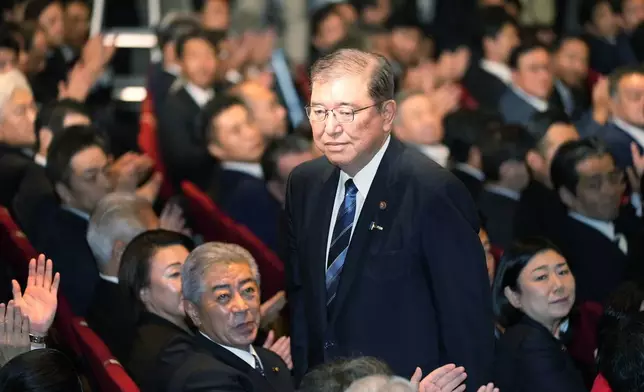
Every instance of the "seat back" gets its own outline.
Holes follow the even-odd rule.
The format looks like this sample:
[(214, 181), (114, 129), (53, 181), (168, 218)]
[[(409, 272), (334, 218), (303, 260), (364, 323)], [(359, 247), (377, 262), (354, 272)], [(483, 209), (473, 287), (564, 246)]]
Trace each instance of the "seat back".
[(126, 372), (122, 366), (113, 356), (108, 348), (96, 333), (89, 327), (84, 319), (80, 317), (75, 317), (73, 321), (73, 328), (79, 341), (83, 357), (87, 361), (92, 374), (101, 392), (137, 392), (140, 390)]
[(190, 215), (193, 219), (196, 231), (202, 235), (206, 241), (218, 241), (238, 244), (248, 250), (254, 258), (258, 266), (262, 282), (261, 289), (263, 299), (269, 299), (279, 291), (284, 289), (284, 266), (281, 260), (246, 227), (235, 222), (216, 206), (213, 201), (193, 184), (189, 182), (182, 182), (182, 190), (187, 198)]

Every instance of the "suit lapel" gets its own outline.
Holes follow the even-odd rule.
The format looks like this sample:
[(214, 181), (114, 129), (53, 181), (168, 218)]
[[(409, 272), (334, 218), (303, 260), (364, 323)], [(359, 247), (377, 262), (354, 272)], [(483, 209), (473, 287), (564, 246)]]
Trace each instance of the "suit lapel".
[(290, 371), (281, 364), (275, 364), (269, 356), (265, 355), (265, 351), (258, 348), (256, 348), (257, 354), (260, 358), (265, 373), (265, 377), (275, 390), (281, 392), (293, 389), (291, 385), (283, 385), (284, 381), (289, 382), (291, 381)]
[[(394, 196), (389, 190), (397, 179), (392, 170), (392, 166), (404, 149), (403, 144), (392, 137), (390, 144), (382, 159), (375, 176), (355, 227), (341, 275), (338, 290), (329, 323), (333, 324), (338, 315), (347, 296), (354, 280), (361, 270), (368, 256), (367, 245), (377, 236), (381, 238), (379, 230), (371, 230), (370, 227), (372, 222), (384, 228), (390, 228), (384, 221), (376, 219), (381, 208), (381, 201), (386, 201), (389, 195)], [(390, 210), (386, 215), (387, 222), (391, 222), (393, 215)]]

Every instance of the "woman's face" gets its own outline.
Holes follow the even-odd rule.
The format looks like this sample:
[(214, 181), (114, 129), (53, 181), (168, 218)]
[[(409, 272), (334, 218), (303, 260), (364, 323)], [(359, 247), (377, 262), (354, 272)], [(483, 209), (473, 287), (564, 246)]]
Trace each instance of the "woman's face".
[(34, 123), (36, 112), (32, 94), (29, 90), (23, 89), (16, 89), (2, 108), (0, 114), (0, 140), (8, 145), (15, 147), (29, 147), (33, 146), (35, 142)]
[(182, 301), (181, 288), (181, 268), (185, 261), (189, 253), (187, 249), (181, 245), (173, 245), (158, 249), (150, 261), (150, 274), (149, 278), (150, 282), (149, 286), (141, 290), (141, 298), (148, 311), (169, 320), (184, 319), (185, 313)]
[(565, 260), (562, 256), (553, 250), (546, 250), (535, 255), (522, 270), (518, 279), (518, 288), (516, 292), (507, 287), (505, 289), (505, 295), (513, 306), (521, 311), (550, 330), (569, 314), (575, 300), (575, 281)]

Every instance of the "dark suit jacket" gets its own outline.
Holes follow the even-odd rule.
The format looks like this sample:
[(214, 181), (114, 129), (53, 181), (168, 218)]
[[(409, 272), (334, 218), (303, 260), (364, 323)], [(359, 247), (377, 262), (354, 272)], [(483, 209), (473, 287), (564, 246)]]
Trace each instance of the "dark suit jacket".
[(58, 84), (67, 79), (67, 74), (70, 69), (60, 48), (51, 51), (46, 61), (46, 65), (45, 69), (37, 74), (30, 77), (29, 81), (33, 91), (35, 101), (41, 104), (45, 104), (58, 98)]
[(151, 383), (155, 382), (157, 376), (153, 371), (156, 362), (164, 348), (171, 340), (178, 336), (190, 336), (192, 335), (169, 321), (151, 313), (145, 312), (140, 315), (133, 337), (129, 354), (124, 364), (127, 371), (138, 386), (144, 390), (151, 387)]
[(462, 170), (457, 167), (453, 167), (451, 171), (466, 187), (475, 201), (478, 199), (483, 188), (483, 181), (467, 172)]
[[(561, 103), (561, 108), (570, 118), (574, 122), (579, 122), (586, 113), (590, 106), (591, 102), (590, 93), (587, 88), (575, 88), (566, 86), (562, 81), (557, 81), (553, 90), (553, 96)], [(562, 91), (567, 91), (568, 95)]]
[(58, 204), (56, 195), (52, 185), (46, 174), (44, 167), (32, 161), (27, 169), (12, 203), (12, 212), (18, 223), (27, 236), (32, 242), (36, 243), (40, 224), (43, 216), (48, 216), (54, 210), (58, 208)]
[[(636, 141), (631, 136), (612, 122), (608, 122), (605, 126), (598, 131), (596, 136), (605, 142), (614, 158), (617, 166), (623, 169), (632, 166), (632, 159), (630, 147), (630, 144)], [(641, 153), (644, 149), (638, 144)]]
[(86, 319), (89, 325), (98, 335), (108, 347), (113, 355), (122, 363), (126, 363), (131, 347), (132, 338), (135, 328), (135, 322), (133, 321), (131, 312), (126, 311), (130, 305), (119, 285), (105, 280), (101, 278), (98, 283)]
[(504, 249), (510, 244), (513, 237), (513, 228), (512, 223), (514, 220), (515, 213), (519, 205), (519, 201), (491, 191), (484, 188), (478, 200), (479, 207), (482, 214), (487, 219), (486, 228), (491, 243), (495, 246)]
[(229, 392), (238, 391), (251, 392), (255, 391), (268, 392), (284, 392), (295, 391), (289, 370), (278, 355), (260, 347), (254, 347), (265, 371), (265, 377), (234, 354), (198, 333), (194, 337), (178, 336), (169, 343), (161, 354), (154, 372), (158, 380), (155, 388), (145, 388), (141, 391), (166, 391), (170, 392), (181, 391), (214, 391)]
[(13, 198), (17, 192), (24, 175), (28, 168), (33, 161), (18, 149), (1, 144), (0, 145), (0, 205), (10, 207)]
[(509, 87), (503, 94), (499, 102), (498, 110), (504, 119), (505, 123), (512, 124), (526, 125), (530, 121), (532, 116), (537, 112), (537, 109), (532, 106)]
[(594, 36), (586, 33), (584, 37), (590, 49), (590, 58), (589, 62), (590, 68), (602, 74), (607, 75), (617, 68), (623, 66), (637, 64), (637, 59), (632, 49), (629, 38), (625, 35), (621, 34), (616, 37), (615, 43), (612, 43), (602, 38)]
[(498, 110), (500, 99), (507, 89), (506, 84), (494, 75), (481, 68), (478, 63), (472, 63), (465, 75), (462, 83), (475, 100), (479, 103), (479, 108), (489, 112), (495, 112)]
[(587, 392), (582, 377), (581, 377), (566, 349), (546, 328), (525, 315), (519, 323), (508, 328), (498, 341), (496, 349), (494, 372), (494, 383), (502, 392)]
[[(355, 227), (332, 309), (328, 314), (326, 304), (325, 269), (328, 232), (340, 170), (323, 157), (300, 165), (292, 173), (288, 184), (286, 206), (289, 225), (289, 258), (287, 264), (287, 295), (292, 312), (291, 323), (292, 354), (298, 378), (314, 366), (338, 357), (368, 355), (383, 359), (401, 376), (408, 377), (418, 365), (423, 369), (434, 369), (446, 363), (460, 363), (468, 369), (468, 389), (489, 381), (494, 340), (489, 285), (481, 244), (477, 234), (479, 225), (476, 207), (465, 187), (452, 175), (416, 150), (392, 138), (377, 171)], [(369, 230), (371, 222), (378, 224), (384, 230)]]
[(561, 222), (567, 218), (567, 212), (566, 208), (560, 200), (558, 194), (541, 183), (532, 179), (522, 193), (515, 214), (513, 228), (515, 239), (521, 239), (529, 237), (540, 237), (551, 239), (555, 236), (557, 231), (561, 228)]
[(169, 93), (172, 85), (177, 80), (176, 76), (164, 70), (162, 63), (158, 63), (151, 66), (147, 89), (151, 93), (156, 118), (158, 119), (162, 117), (162, 113), (165, 106), (165, 100)]
[(211, 197), (215, 200), (225, 213), (238, 223), (245, 225), (252, 232), (266, 245), (275, 252), (279, 252), (278, 239), (279, 216), (282, 209), (280, 204), (268, 191), (264, 180), (243, 172), (231, 170), (222, 170), (218, 175), (218, 189), (210, 192)]
[(60, 288), (63, 295), (67, 298), (74, 313), (79, 316), (85, 317), (89, 306), (93, 297), (95, 288), (99, 281), (98, 270), (95, 260), (86, 240), (88, 221), (72, 212), (60, 207), (44, 218), (39, 228), (38, 241), (34, 245), (37, 250), (45, 254), (54, 261), (54, 270), (61, 273), (61, 281)]

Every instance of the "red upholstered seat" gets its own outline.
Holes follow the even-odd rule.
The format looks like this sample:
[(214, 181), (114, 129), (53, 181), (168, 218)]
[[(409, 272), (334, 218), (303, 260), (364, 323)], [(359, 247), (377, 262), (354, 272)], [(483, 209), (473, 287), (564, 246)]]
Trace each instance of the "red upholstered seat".
[(238, 244), (248, 250), (254, 257), (261, 275), (261, 283), (262, 298), (266, 299), (270, 298), (279, 291), (284, 289), (284, 266), (281, 260), (251, 232), (244, 226), (236, 223), (215, 205), (213, 201), (193, 184), (188, 182), (182, 182), (182, 189), (188, 200), (190, 214), (194, 221), (195, 230), (202, 235), (206, 241), (218, 241)]
[(592, 387), (591, 392), (612, 392), (612, 390), (609, 385), (606, 379), (600, 374), (598, 374), (594, 382)]
[(574, 332), (572, 335), (572, 340), (568, 346), (570, 354), (577, 362), (580, 366), (588, 370), (589, 372), (595, 369), (595, 350), (597, 347), (597, 330), (598, 324), (603, 312), (603, 307), (600, 303), (587, 301), (580, 304), (571, 320), (571, 325)]
[(76, 317), (73, 321), (73, 328), (78, 338), (83, 356), (86, 360), (99, 388), (101, 392), (137, 392), (140, 390), (126, 372), (122, 366), (113, 356), (108, 348), (95, 332), (90, 329), (84, 319), (80, 317)]

